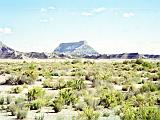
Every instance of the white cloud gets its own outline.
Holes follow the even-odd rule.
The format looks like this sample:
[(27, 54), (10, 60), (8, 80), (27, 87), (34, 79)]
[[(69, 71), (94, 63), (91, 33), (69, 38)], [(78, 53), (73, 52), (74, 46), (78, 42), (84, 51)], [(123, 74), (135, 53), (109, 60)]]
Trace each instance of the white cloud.
[(83, 16), (92, 16), (92, 13), (88, 12), (84, 12), (80, 14)]
[(99, 7), (101, 8), (97, 8), (92, 11), (98, 13), (103, 12), (107, 9), (103, 7)]
[(3, 34), (9, 34), (13, 33), (13, 30), (12, 29), (8, 27), (3, 27), (5, 28), (0, 28), (0, 33)]
[(40, 12), (47, 12), (47, 9), (43, 8), (42, 9), (41, 7)]
[(55, 10), (56, 8), (52, 6), (48, 7), (49, 10)]
[(49, 11), (47, 10), (55, 10), (56, 8), (52, 6), (47, 7), (49, 8), (42, 8), (41, 7), (40, 12), (45, 13)]
[(81, 15), (84, 16), (91, 16), (95, 14), (96, 13), (100, 13), (105, 11), (107, 9), (103, 7), (99, 7), (99, 8), (92, 9), (91, 11), (87, 12), (82, 12)]
[(134, 13), (130, 12), (126, 13), (123, 13), (123, 17), (127, 18), (132, 17), (136, 16), (135, 15)]
[(46, 23), (50, 21), (47, 19), (40, 19), (41, 24), (42, 23)]

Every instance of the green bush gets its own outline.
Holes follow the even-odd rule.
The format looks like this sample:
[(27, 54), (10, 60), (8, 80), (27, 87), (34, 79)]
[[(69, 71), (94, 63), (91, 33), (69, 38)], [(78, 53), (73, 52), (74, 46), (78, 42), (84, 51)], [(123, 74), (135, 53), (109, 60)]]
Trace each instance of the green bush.
[(81, 60), (77, 59), (76, 59), (72, 61), (71, 64), (75, 64), (82, 63)]
[(153, 92), (158, 90), (158, 86), (155, 84), (151, 82), (148, 82), (144, 84), (140, 89), (141, 92)]
[(52, 104), (53, 109), (56, 113), (61, 111), (64, 104), (64, 99), (61, 97), (59, 97), (55, 99)]
[(18, 108), (19, 109), (28, 108), (28, 104), (25, 99), (26, 98), (20, 97), (18, 97), (15, 101), (15, 103)]
[(17, 119), (22, 120), (26, 118), (27, 116), (28, 110), (26, 109), (19, 109), (17, 112)]
[(13, 103), (11, 104), (7, 107), (7, 111), (12, 113), (10, 114), (13, 116), (17, 115), (16, 114), (18, 109), (16, 104)]
[(18, 94), (22, 91), (22, 87), (17, 86), (17, 87), (12, 88), (10, 92), (11, 93)]
[(46, 79), (48, 80), (44, 80), (44, 82), (42, 84), (44, 88), (52, 88), (53, 86), (53, 85), (50, 79)]
[(78, 99), (76, 95), (75, 97), (74, 91), (70, 88), (65, 88), (61, 90), (59, 94), (60, 95), (58, 96), (63, 98), (66, 105), (70, 105), (70, 104), (74, 105), (77, 101)]
[(13, 97), (8, 95), (6, 98), (7, 105), (8, 104), (10, 104), (11, 103), (13, 99), (11, 98)]
[(19, 85), (28, 84), (32, 84), (38, 77), (39, 76), (35, 75), (33, 71), (31, 73), (27, 73), (25, 72), (21, 75), (18, 74), (18, 76), (12, 76), (7, 79), (5, 83), (5, 84), (10, 85)]
[(86, 88), (86, 86), (84, 82), (85, 81), (81, 79), (79, 80), (75, 79), (77, 80), (71, 80), (67, 82), (67, 87), (71, 87), (71, 88), (80, 90)]
[(142, 59), (137, 59), (135, 62), (135, 63), (140, 65), (141, 64), (144, 62)]
[(66, 87), (66, 83), (64, 79), (59, 79), (58, 81), (52, 84), (52, 88), (53, 90), (62, 89)]
[(4, 96), (0, 96), (0, 105), (3, 105), (5, 102), (5, 97)]
[(35, 100), (39, 98), (43, 98), (45, 94), (45, 91), (40, 87), (37, 86), (32, 88), (28, 91), (28, 100), (30, 101)]
[(87, 104), (90, 108), (91, 106), (95, 111), (97, 107), (100, 103), (100, 99), (89, 95), (87, 95), (84, 99), (84, 100)]
[(39, 114), (41, 115), (36, 115), (34, 120), (44, 120), (44, 114)]
[(75, 104), (75, 109), (81, 111), (85, 108), (87, 107), (87, 103), (83, 101), (77, 101), (79, 102)]
[(41, 99), (35, 99), (37, 100), (33, 100), (30, 105), (30, 109), (33, 110), (37, 110), (44, 106), (45, 104), (45, 100)]
[(15, 104), (19, 105), (17, 104), (23, 104), (25, 102), (25, 98), (21, 97), (18, 97), (17, 99), (16, 97)]
[(78, 115), (77, 119), (80, 120), (98, 120), (100, 115), (99, 112), (95, 111), (91, 108), (89, 107), (85, 107), (87, 108), (84, 108), (82, 112)]
[(123, 85), (122, 87), (122, 91), (128, 91), (129, 90), (129, 86), (127, 85)]
[(103, 114), (103, 117), (109, 117), (110, 115), (111, 114), (107, 111), (106, 110)]
[(121, 105), (124, 99), (124, 98), (123, 94), (119, 92), (114, 90), (109, 90), (105, 89), (101, 91), (100, 94), (100, 105), (102, 105), (107, 108), (112, 107), (110, 108), (117, 106), (117, 105)]
[(136, 120), (140, 119), (145, 120), (154, 120), (152, 119), (156, 120), (159, 120), (160, 118), (160, 109), (159, 108), (151, 107), (142, 107), (137, 110), (139, 111), (136, 111)]
[(123, 111), (123, 116), (121, 116), (121, 119), (124, 120), (159, 120), (160, 116), (160, 112), (159, 108), (153, 107), (143, 107), (137, 108), (129, 107)]

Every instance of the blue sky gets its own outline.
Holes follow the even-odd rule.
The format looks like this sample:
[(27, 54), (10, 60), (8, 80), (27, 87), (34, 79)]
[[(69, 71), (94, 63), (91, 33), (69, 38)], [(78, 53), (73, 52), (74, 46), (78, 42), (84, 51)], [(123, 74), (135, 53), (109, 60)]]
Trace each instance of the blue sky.
[(0, 0), (0, 40), (9, 46), (19, 51), (25, 51), (52, 52), (57, 45), (62, 42), (67, 42), (85, 40), (94, 48), (101, 53), (113, 53), (134, 52), (145, 53), (160, 54), (160, 0)]

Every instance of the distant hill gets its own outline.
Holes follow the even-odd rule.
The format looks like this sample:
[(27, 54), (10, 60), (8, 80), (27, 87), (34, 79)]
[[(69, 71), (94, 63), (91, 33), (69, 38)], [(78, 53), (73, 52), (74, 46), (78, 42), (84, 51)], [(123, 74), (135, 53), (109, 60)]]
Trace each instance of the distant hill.
[(17, 51), (11, 48), (4, 44), (0, 41), (0, 59), (27, 59), (31, 58), (44, 59), (48, 58), (48, 57), (45, 53), (31, 52), (26, 53)]
[(20, 52), (18, 52), (11, 48), (7, 46), (0, 41), (0, 58), (2, 59), (6, 58), (17, 59), (21, 59), (21, 55), (22, 56)]
[(88, 45), (86, 41), (81, 41), (79, 42), (62, 43), (54, 50), (55, 51), (51, 53), (37, 52), (30, 52), (24, 53), (26, 52), (20, 52), (13, 49), (9, 47), (1, 42), (0, 43), (0, 59), (42, 59), (59, 58), (80, 58), (97, 59), (136, 59), (140, 58), (149, 59), (160, 59), (160, 55), (141, 54), (137, 53), (131, 53), (113, 54), (100, 54), (93, 49), (93, 48)]
[(92, 47), (88, 45), (86, 41), (80, 41), (78, 42), (63, 43), (61, 43), (54, 51), (55, 53), (60, 54), (69, 55), (78, 56), (82, 56), (89, 55), (87, 56), (95, 55), (99, 55), (99, 53), (92, 48)]

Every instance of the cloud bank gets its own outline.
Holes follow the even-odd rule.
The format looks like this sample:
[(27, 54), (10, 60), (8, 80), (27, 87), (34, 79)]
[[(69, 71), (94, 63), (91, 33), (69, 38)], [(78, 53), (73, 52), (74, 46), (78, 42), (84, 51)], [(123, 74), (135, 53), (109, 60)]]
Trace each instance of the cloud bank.
[(0, 34), (9, 34), (13, 33), (13, 32), (12, 28), (6, 27), (2, 28), (0, 28)]

